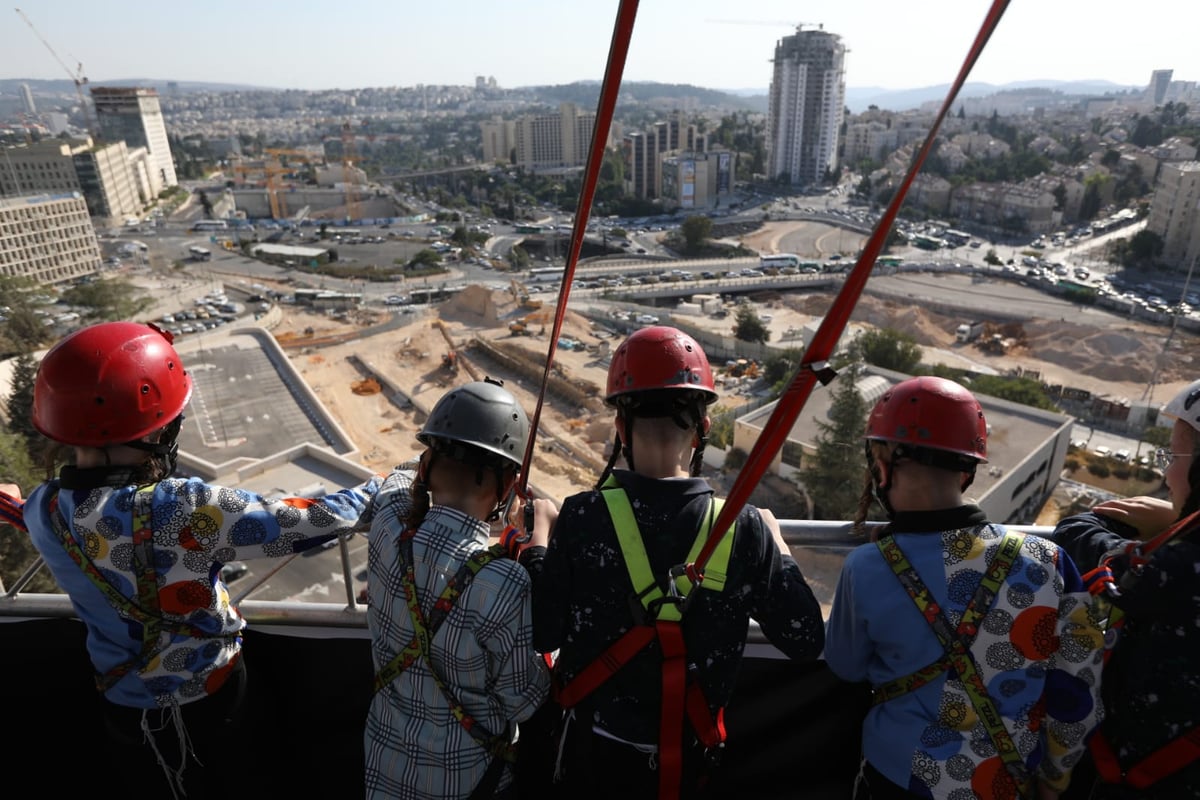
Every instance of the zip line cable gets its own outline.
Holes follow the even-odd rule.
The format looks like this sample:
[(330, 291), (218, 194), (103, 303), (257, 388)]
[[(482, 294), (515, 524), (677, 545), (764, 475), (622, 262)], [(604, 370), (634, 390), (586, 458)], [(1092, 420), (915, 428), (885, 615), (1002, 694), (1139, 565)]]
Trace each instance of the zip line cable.
[(826, 385), (837, 376), (826, 362), (832, 355), (862, 292), (908, 191), (932, 147), (941, 125), (968, 76), (1008, 5), (1009, 0), (994, 1), (922, 146), (915, 156), (903, 180), (874, 229), (857, 261), (804, 353), (800, 367), (781, 397), (750, 452), (734, 483), (702, 549), (693, 563), (682, 565), (671, 572), (675, 575), (685, 573), (694, 584), (702, 581), (704, 567), (726, 531), (734, 522), (783, 443), (803, 408), (817, 380)]
[[(536, 434), (547, 389), (555, 352), (565, 316), (569, 294), (584, 236), (600, 171), (607, 148), (607, 142), (633, 29), (638, 4), (637, 0), (622, 0), (618, 10), (604, 79), (602, 84), (585, 173), (575, 214), (569, 250), (556, 305), (543, 375), (535, 409), (530, 421), (530, 432), (522, 464), (517, 492), (523, 499), (528, 496), (528, 478), (536, 440)], [(525, 536), (532, 532), (532, 505), (526, 505)]]

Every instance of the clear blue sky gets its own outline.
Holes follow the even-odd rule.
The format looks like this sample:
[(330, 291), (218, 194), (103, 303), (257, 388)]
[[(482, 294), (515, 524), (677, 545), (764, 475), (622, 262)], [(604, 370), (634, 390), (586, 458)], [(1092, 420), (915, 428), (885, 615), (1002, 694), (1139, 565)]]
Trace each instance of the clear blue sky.
[[(131, 78), (216, 82), (303, 89), (473, 83), (476, 75), (494, 76), (502, 87), (602, 79), (618, 0), (350, 0), (317, 3), (306, 0), (231, 0), (94, 2), (90, 0), (19, 0), (21, 9), (70, 68), (80, 61), (93, 83)], [(625, 79), (691, 84), (718, 89), (767, 89), (774, 43), (798, 22), (839, 34), (847, 46), (848, 87), (913, 88), (951, 82), (991, 3), (986, 0), (849, 0), (802, 4), (792, 0), (642, 0), (626, 68)], [(1089, 0), (1013, 0), (970, 79), (995, 83), (1040, 79), (1100, 79), (1122, 84), (1146, 85), (1152, 69), (1174, 68), (1176, 79), (1200, 80), (1200, 53), (1193, 44), (1200, 25), (1198, 0)], [(10, 6), (0, 27), (0, 77), (58, 79), (68, 75)]]

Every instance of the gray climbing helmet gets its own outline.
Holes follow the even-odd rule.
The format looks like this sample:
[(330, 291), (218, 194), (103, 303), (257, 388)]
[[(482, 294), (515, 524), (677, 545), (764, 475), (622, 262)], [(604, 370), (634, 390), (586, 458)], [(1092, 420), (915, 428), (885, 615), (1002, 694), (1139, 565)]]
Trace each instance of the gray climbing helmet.
[(519, 467), (522, 463), (529, 431), (529, 418), (512, 394), (503, 387), (502, 382), (488, 378), (484, 381), (472, 382), (449, 391), (437, 402), (417, 437), (420, 443), (465, 461), (475, 460), (468, 451), (452, 446), (456, 444), (468, 445), (506, 460)]

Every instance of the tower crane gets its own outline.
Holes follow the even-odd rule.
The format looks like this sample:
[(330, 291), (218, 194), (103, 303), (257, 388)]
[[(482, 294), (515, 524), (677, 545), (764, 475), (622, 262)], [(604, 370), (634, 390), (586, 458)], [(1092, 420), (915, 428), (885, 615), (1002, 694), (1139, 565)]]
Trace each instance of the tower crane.
[(88, 84), (88, 80), (83, 71), (83, 67), (80, 62), (74, 71), (70, 69), (23, 11), (19, 8), (15, 8), (16, 12), (30, 28), (58, 63), (67, 73), (75, 85), (81, 109), (89, 135), (95, 140), (98, 134), (97, 127), (94, 122), (83, 92), (83, 87)]
[(357, 207), (355, 197), (355, 192), (351, 178), (351, 171), (353, 167), (354, 153), (354, 132), (350, 122), (344, 121), (341, 130), (343, 150), (343, 172), (342, 176), (345, 187), (345, 200), (346, 224), (352, 224), (357, 215)]

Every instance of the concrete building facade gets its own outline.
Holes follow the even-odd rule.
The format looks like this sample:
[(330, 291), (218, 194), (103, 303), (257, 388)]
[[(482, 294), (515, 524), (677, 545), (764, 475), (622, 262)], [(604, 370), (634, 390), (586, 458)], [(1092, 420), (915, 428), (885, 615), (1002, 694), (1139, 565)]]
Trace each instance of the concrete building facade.
[(101, 252), (83, 195), (77, 192), (0, 199), (0, 276), (28, 278), (40, 284), (58, 283), (94, 273), (101, 269)]
[(595, 122), (595, 113), (582, 111), (572, 103), (562, 103), (557, 113), (521, 116), (514, 124), (513, 137), (517, 165), (529, 170), (542, 172), (577, 168), (585, 165)]
[(695, 125), (688, 122), (683, 112), (675, 111), (665, 120), (653, 124), (648, 131), (627, 133), (622, 140), (622, 151), (624, 159), (624, 190), (626, 194), (643, 199), (656, 199), (663, 196), (664, 160), (669, 154), (688, 153), (704, 153), (708, 151), (708, 138)]
[(793, 35), (780, 39), (775, 46), (773, 74), (769, 92), (766, 144), (767, 154), (767, 178), (774, 179), (784, 175), (792, 185), (812, 185), (823, 180), (827, 172), (838, 167), (838, 141), (845, 108), (845, 81), (844, 62), (846, 49), (839, 36), (820, 30), (799, 30)]
[(1200, 254), (1200, 213), (1197, 209), (1200, 202), (1200, 161), (1166, 162), (1161, 165), (1149, 211), (1146, 229), (1161, 236), (1164, 247), (1159, 260), (1179, 272), (1189, 271)]
[(732, 195), (736, 165), (736, 153), (723, 151), (699, 152), (685, 151), (664, 155), (661, 160), (661, 197), (665, 206), (687, 210), (694, 209), (711, 209), (727, 203)]
[(12, 197), (33, 194), (82, 192), (92, 217), (118, 220), (127, 215), (140, 215), (142, 208), (156, 196), (162, 185), (151, 181), (157, 175), (145, 148), (129, 149), (124, 141), (95, 145), (88, 139), (83, 144), (52, 140), (6, 148), (0, 155), (0, 196)]
[(163, 187), (172, 187), (178, 185), (177, 177), (157, 92), (154, 88), (92, 87), (91, 92), (96, 111), (99, 134), (110, 141), (125, 141), (129, 148), (145, 147), (149, 152), (157, 174)]

